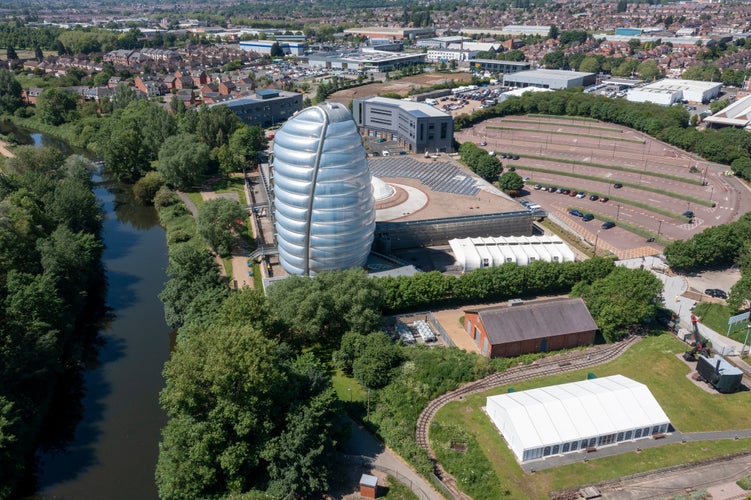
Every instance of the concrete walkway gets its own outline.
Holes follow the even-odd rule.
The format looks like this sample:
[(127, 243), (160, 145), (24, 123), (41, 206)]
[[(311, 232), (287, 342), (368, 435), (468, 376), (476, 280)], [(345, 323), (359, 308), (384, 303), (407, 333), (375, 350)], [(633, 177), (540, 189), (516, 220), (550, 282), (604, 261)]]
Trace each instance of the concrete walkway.
[[(684, 296), (689, 287), (687, 279), (683, 276), (667, 274), (667, 265), (657, 257), (646, 256), (648, 257), (618, 261), (617, 265), (633, 268), (643, 267), (645, 269), (650, 270), (662, 281), (664, 288), (663, 296), (666, 307), (674, 311), (680, 320), (680, 326), (690, 333), (692, 310), (697, 301)], [(700, 334), (711, 341), (713, 351), (724, 356), (738, 356), (741, 351), (742, 344), (719, 333), (712, 330), (699, 321), (698, 326)], [(734, 363), (741, 362), (739, 358), (733, 360)]]
[(348, 455), (365, 457), (371, 460), (372, 465), (383, 467), (399, 474), (396, 478), (408, 486), (422, 500), (442, 500), (443, 496), (436, 492), (428, 482), (418, 474), (400, 457), (389, 449), (366, 430), (350, 419), (352, 432), (349, 441), (344, 445), (343, 452)]

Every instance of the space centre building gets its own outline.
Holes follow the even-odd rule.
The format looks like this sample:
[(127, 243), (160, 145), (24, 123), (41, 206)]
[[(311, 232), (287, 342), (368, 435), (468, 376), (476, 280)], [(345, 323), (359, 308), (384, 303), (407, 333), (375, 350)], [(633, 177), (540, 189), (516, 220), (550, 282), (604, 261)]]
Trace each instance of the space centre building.
[(352, 115), (346, 107), (337, 103), (325, 103), (303, 110), (284, 124), (274, 137), (274, 186), (275, 226), (280, 263), (289, 274), (302, 275), (314, 275), (322, 272), (363, 266), (366, 262), (373, 242), (375, 229), (375, 202), (366, 153)]

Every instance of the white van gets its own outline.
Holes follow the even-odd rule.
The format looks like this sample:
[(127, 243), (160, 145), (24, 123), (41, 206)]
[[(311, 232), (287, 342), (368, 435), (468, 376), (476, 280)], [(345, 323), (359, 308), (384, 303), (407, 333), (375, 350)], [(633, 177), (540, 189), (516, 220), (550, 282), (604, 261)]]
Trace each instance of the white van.
[(390, 152), (387, 150), (383, 150), (382, 152), (382, 156), (390, 156)]

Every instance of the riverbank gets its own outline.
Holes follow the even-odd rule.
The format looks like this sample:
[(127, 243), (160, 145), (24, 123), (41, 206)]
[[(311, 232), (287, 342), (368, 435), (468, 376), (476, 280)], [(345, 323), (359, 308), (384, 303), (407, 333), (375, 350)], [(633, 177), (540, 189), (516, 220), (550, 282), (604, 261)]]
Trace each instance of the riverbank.
[(0, 140), (0, 155), (7, 158), (12, 158), (16, 156), (8, 149), (9, 144), (7, 142)]

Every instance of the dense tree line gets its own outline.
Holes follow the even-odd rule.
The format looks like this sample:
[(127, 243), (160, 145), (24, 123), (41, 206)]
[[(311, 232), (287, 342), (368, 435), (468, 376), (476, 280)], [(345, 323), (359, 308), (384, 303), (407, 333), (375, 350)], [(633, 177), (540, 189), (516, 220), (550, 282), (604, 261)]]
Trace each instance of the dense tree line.
[[(308, 348), (317, 345), (337, 345), (344, 331), (370, 332), (380, 319), (377, 283), (360, 270), (314, 280), (292, 278), (274, 286), (267, 300), (262, 292), (249, 289), (231, 292), (220, 278), (215, 260), (188, 229), (182, 239), (170, 243), (169, 279), (162, 294), (167, 322), (179, 330), (176, 348), (165, 367), (166, 386), (159, 398), (170, 419), (162, 433), (156, 478), (161, 498), (202, 498), (261, 491), (273, 498), (309, 497), (329, 489), (336, 445), (345, 438), (339, 421), (341, 409), (330, 380), (327, 365)], [(164, 187), (154, 198), (162, 221), (168, 228), (169, 239), (175, 234), (170, 229), (181, 216), (193, 219)]]
[(751, 180), (751, 136), (742, 130), (727, 128), (718, 130), (710, 129), (699, 131), (689, 125), (689, 113), (681, 106), (660, 106), (649, 103), (635, 103), (622, 99), (615, 99), (583, 93), (577, 90), (564, 90), (550, 93), (528, 93), (518, 97), (513, 97), (495, 106), (455, 117), (455, 129), (460, 129), (493, 117), (535, 113), (546, 114), (590, 117), (602, 121), (619, 124), (641, 131), (677, 147), (697, 154), (710, 161), (730, 165), (736, 175)]
[(15, 490), (40, 440), (40, 432), (56, 387), (65, 372), (78, 365), (74, 344), (84, 341), (85, 325), (94, 307), (101, 307), (104, 288), (101, 261), (101, 212), (92, 190), (90, 163), (77, 157), (63, 158), (57, 151), (44, 148), (18, 147), (16, 158), (7, 160), (5, 173), (0, 173), (0, 499), (18, 495)]

